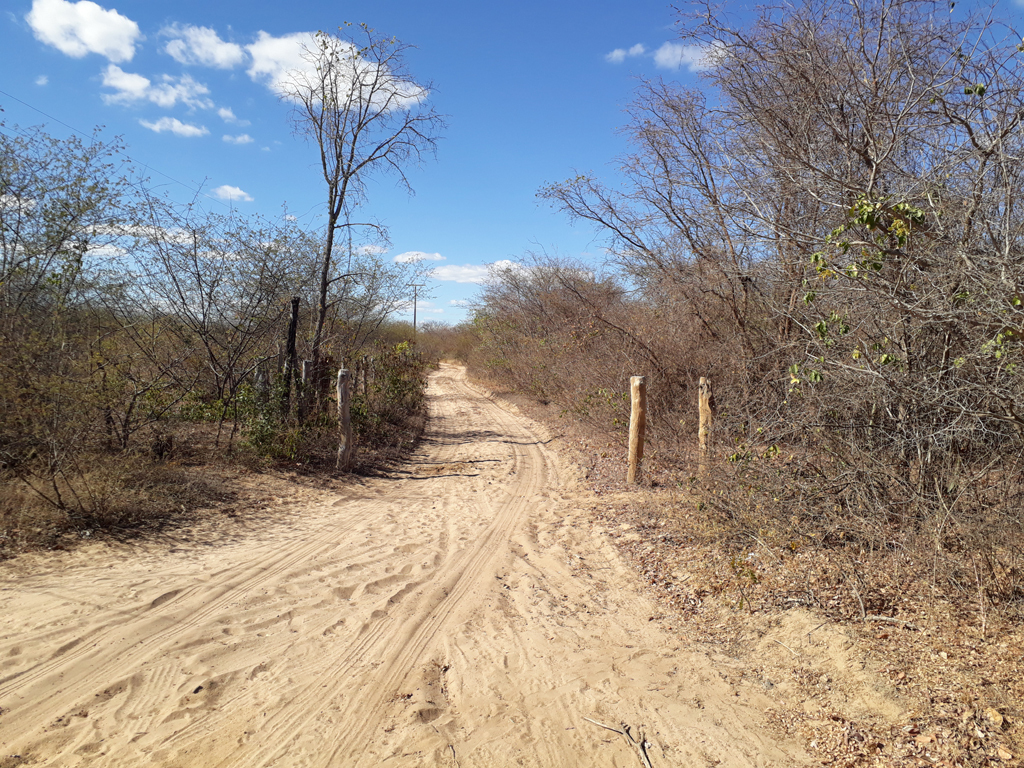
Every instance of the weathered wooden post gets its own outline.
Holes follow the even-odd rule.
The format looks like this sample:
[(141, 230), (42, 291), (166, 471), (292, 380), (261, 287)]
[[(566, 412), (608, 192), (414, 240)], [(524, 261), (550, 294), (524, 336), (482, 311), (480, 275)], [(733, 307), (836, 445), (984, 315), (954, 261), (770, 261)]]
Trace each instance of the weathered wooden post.
[(291, 315), (288, 330), (286, 356), (284, 364), (284, 385), (282, 393), (282, 415), (287, 417), (290, 409), (292, 382), (298, 376), (297, 365), (296, 339), (299, 311), (300, 297), (292, 297), (291, 302)]
[(630, 380), (631, 402), (631, 410), (629, 436), (629, 451), (627, 481), (628, 485), (640, 482), (641, 465), (643, 457), (646, 420), (646, 379), (642, 376), (632, 376)]
[(699, 380), (698, 394), (699, 422), (698, 438), (699, 442), (699, 466), (701, 471), (705, 470), (710, 449), (711, 439), (711, 431), (713, 426), (715, 403), (710, 379), (701, 376)]
[(352, 441), (351, 416), (350, 409), (351, 402), (350, 375), (347, 369), (343, 368), (338, 370), (337, 385), (337, 395), (339, 415), (340, 439), (337, 462), (337, 469), (348, 471), (351, 462), (353, 446)]
[(302, 360), (300, 370), (300, 383), (298, 399), (298, 411), (300, 423), (304, 423), (309, 412), (311, 404), (315, 397), (314, 390), (315, 378), (313, 374), (313, 361), (309, 360)]
[(257, 398), (260, 403), (266, 404), (269, 400), (271, 388), (271, 379), (268, 367), (268, 358), (259, 358), (256, 364), (254, 374), (254, 387), (256, 392)]

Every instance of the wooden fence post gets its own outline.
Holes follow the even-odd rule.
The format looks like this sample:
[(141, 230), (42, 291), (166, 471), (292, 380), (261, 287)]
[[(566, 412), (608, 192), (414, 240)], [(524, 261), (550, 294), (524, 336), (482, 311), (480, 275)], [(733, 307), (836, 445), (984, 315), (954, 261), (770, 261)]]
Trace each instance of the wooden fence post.
[(256, 364), (254, 374), (254, 386), (258, 401), (263, 404), (268, 403), (271, 389), (271, 379), (268, 367), (268, 358), (259, 358)]
[(290, 411), (291, 395), (293, 379), (298, 379), (296, 342), (300, 297), (292, 297), (291, 302), (291, 315), (288, 329), (286, 355), (284, 366), (284, 385), (281, 405), (283, 417), (287, 417)]
[(313, 374), (313, 361), (309, 360), (302, 360), (300, 364), (300, 384), (298, 392), (297, 409), (299, 422), (304, 423), (310, 410), (311, 404), (314, 404), (314, 410), (318, 410), (313, 402), (315, 398), (315, 378)]
[(353, 451), (350, 407), (351, 403), (350, 380), (349, 370), (343, 368), (338, 370), (337, 383), (337, 395), (339, 415), (340, 439), (337, 462), (337, 468), (347, 471), (350, 465)]
[(715, 403), (710, 379), (701, 376), (699, 380), (698, 394), (699, 422), (698, 438), (699, 442), (699, 464), (701, 471), (705, 470), (710, 451), (711, 437), (711, 431), (713, 426)]
[(627, 484), (634, 484), (640, 482), (641, 466), (643, 457), (646, 420), (646, 379), (642, 376), (632, 376), (630, 380), (631, 402), (631, 410), (629, 436), (629, 460), (627, 478)]

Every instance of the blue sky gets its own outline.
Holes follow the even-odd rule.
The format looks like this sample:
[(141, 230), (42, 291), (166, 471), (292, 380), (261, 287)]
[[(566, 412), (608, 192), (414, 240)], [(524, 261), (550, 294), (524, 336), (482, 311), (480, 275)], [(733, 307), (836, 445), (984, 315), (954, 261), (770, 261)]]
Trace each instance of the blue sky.
[(362, 22), (415, 47), (406, 58), (415, 79), (434, 83), (430, 101), (449, 121), (436, 160), (409, 174), (416, 194), (410, 197), (386, 176), (371, 184), (366, 210), (390, 228), (391, 259), (418, 253), (429, 255), (435, 268), (431, 300), (420, 303), (419, 318), (459, 322), (489, 263), (516, 259), (532, 249), (574, 256), (600, 254), (591, 229), (570, 223), (534, 197), (539, 187), (582, 171), (613, 172), (612, 159), (625, 148), (616, 132), (639, 75), (693, 80), (693, 65), (674, 37), (675, 12), (663, 1), (565, 3), (393, 2), (154, 2), (150, 0), (9, 0), (0, 21), (0, 117), (10, 125), (44, 125), (54, 136), (68, 135), (66, 124), (86, 134), (103, 125), (105, 137), (122, 136), (134, 161), (149, 167), (150, 178), (177, 199), (188, 200), (201, 188), (208, 208), (281, 216), (282, 206), (311, 225), (319, 220), (324, 195), (313, 148), (293, 135), (288, 108), (267, 85), (271, 75), (294, 52), (303, 32), (334, 31), (344, 22)]

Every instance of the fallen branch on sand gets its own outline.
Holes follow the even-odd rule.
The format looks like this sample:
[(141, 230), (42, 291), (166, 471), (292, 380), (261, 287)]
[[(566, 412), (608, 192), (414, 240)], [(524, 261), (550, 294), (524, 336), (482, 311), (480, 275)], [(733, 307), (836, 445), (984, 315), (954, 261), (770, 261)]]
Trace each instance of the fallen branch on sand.
[(583, 719), (598, 726), (622, 735), (630, 746), (637, 752), (638, 757), (646, 768), (653, 768), (647, 752), (648, 743), (641, 731), (638, 739), (632, 735), (630, 726), (624, 723), (622, 724), (621, 729), (606, 725), (590, 718), (584, 717)]

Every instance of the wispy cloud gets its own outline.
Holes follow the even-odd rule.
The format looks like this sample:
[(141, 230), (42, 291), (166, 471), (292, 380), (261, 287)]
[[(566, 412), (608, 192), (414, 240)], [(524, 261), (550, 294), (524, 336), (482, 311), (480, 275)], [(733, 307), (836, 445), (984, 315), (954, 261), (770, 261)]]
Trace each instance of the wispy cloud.
[(192, 108), (212, 108), (213, 103), (207, 96), (209, 89), (186, 74), (179, 77), (163, 75), (160, 82), (155, 84), (148, 78), (138, 74), (126, 72), (115, 64), (109, 64), (103, 74), (102, 82), (105, 87), (114, 89), (115, 93), (103, 94), (103, 100), (107, 103), (130, 103), (140, 101), (149, 101), (163, 108), (169, 108), (181, 103)]
[(666, 42), (654, 52), (654, 62), (657, 67), (670, 70), (678, 70), (684, 67), (691, 72), (697, 72), (712, 67), (711, 52), (708, 48), (697, 45), (685, 45), (678, 43)]
[(253, 138), (247, 134), (241, 134), (236, 136), (228, 135), (223, 135), (223, 141), (234, 144), (239, 145), (249, 144), (254, 142)]
[(606, 61), (615, 64), (619, 64), (623, 62), (628, 58), (641, 56), (646, 53), (646, 47), (642, 44), (637, 44), (627, 49), (623, 48), (618, 48), (609, 53), (605, 57)]
[(393, 260), (397, 263), (417, 263), (425, 261), (446, 261), (445, 257), (438, 253), (428, 253), (417, 251), (408, 251), (395, 256)]
[(237, 125), (241, 127), (245, 127), (251, 125), (250, 121), (237, 118), (231, 108), (227, 107), (222, 107), (217, 110), (218, 116), (227, 123)]
[(172, 38), (164, 47), (165, 52), (177, 61), (186, 65), (198, 65), (226, 69), (233, 68), (245, 62), (245, 53), (241, 45), (222, 40), (215, 30), (207, 27), (175, 24), (161, 30), (161, 34)]
[(686, 45), (674, 42), (666, 42), (653, 51), (649, 51), (644, 44), (636, 44), (629, 48), (618, 48), (605, 55), (605, 61), (614, 64), (621, 64), (629, 58), (643, 57), (653, 59), (655, 66), (662, 69), (677, 70), (684, 68), (691, 72), (697, 72), (710, 68), (714, 63), (714, 49), (698, 45)]
[(221, 200), (230, 201), (236, 201), (253, 202), (255, 199), (238, 187), (229, 185), (223, 185), (212, 190), (213, 195)]
[(130, 61), (134, 56), (136, 44), (142, 37), (138, 24), (114, 10), (108, 10), (89, 0), (71, 3), (64, 0), (33, 0), (32, 8), (25, 17), (37, 39), (74, 58), (81, 58), (90, 53), (97, 53), (112, 62)]
[(38, 86), (45, 86), (49, 83), (48, 76), (44, 75), (39, 75), (35, 80), (35, 84)]
[(196, 137), (205, 135), (209, 133), (208, 129), (203, 126), (198, 126), (182, 122), (176, 118), (164, 117), (156, 121), (138, 120), (141, 125), (157, 133), (169, 132), (182, 137)]
[(483, 284), (487, 281), (494, 271), (500, 271), (506, 269), (516, 269), (521, 268), (519, 264), (510, 260), (500, 260), (489, 265), (443, 265), (435, 268), (431, 273), (431, 277), (438, 280), (465, 283)]

